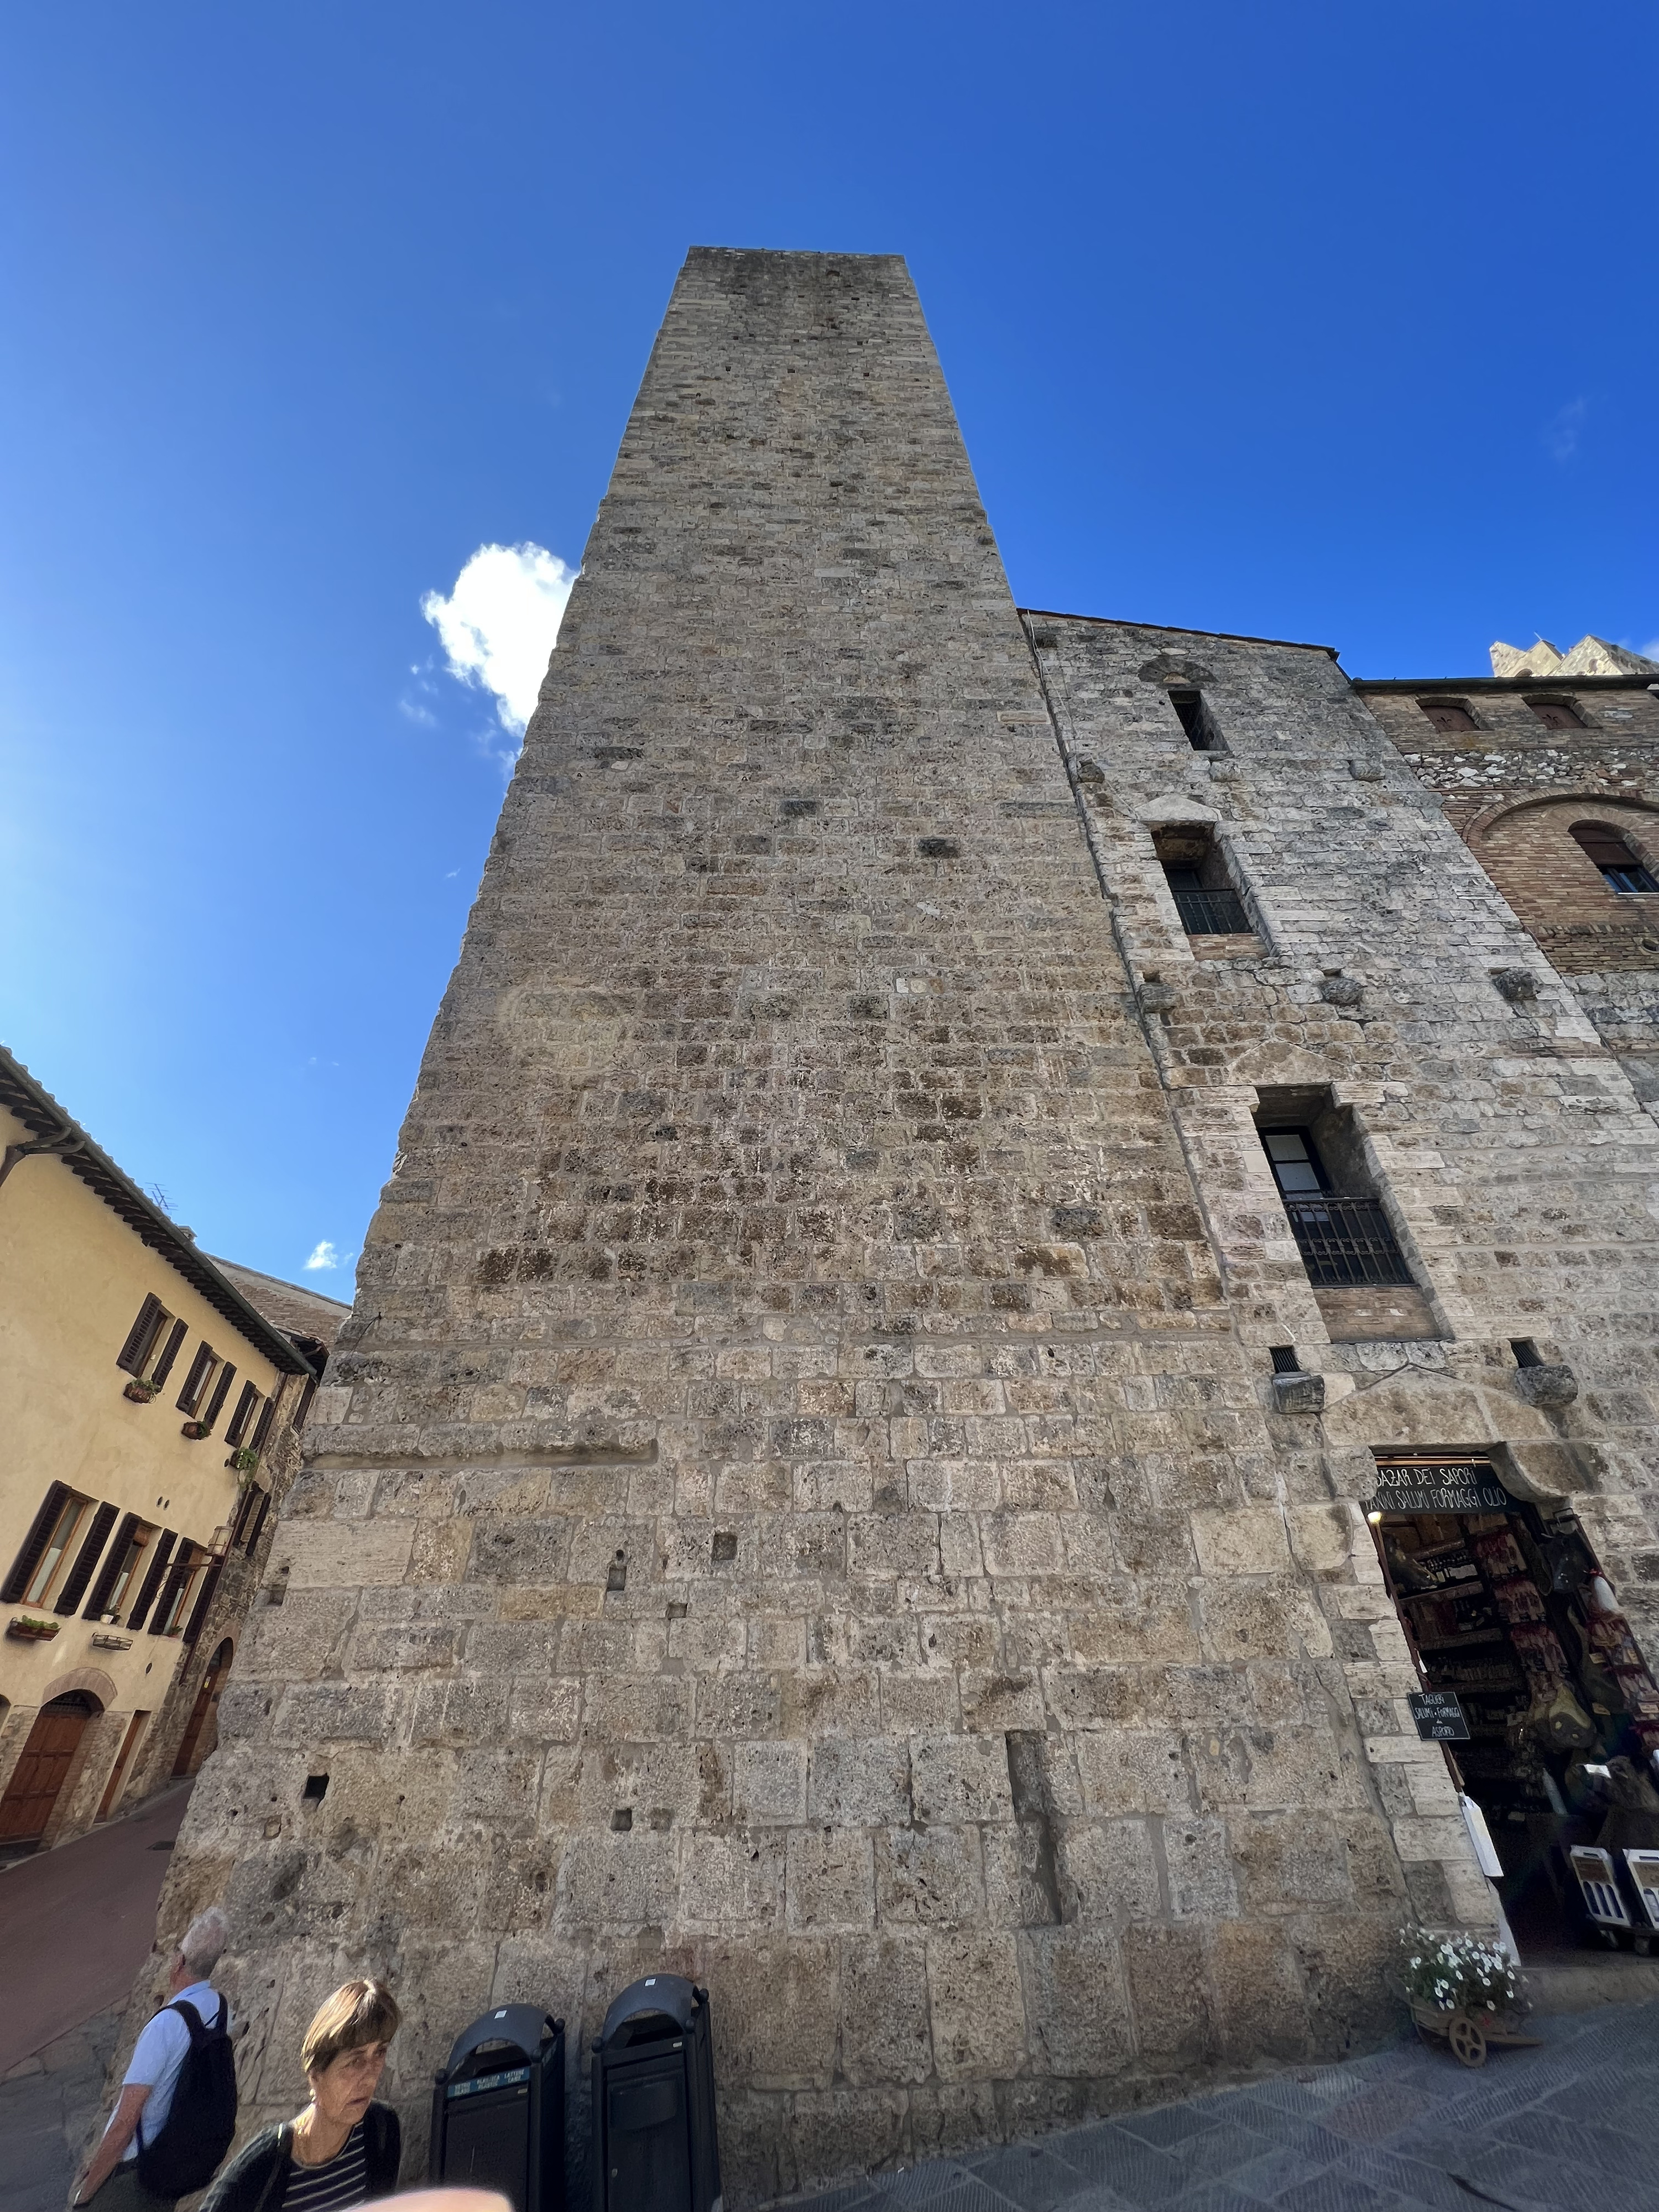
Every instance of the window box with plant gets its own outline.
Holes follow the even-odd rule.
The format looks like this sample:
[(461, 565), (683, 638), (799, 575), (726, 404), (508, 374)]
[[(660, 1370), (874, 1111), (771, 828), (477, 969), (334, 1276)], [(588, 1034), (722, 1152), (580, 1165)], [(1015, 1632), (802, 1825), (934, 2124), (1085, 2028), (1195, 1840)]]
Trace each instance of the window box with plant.
[(31, 1641), (49, 1641), (57, 1637), (62, 1626), (61, 1622), (26, 1615), (14, 1616), (8, 1625), (5, 1635), (9, 1638)]
[(258, 1450), (251, 1446), (241, 1446), (234, 1450), (227, 1460), (226, 1465), (245, 1480), (252, 1477), (258, 1468), (261, 1455)]
[(188, 1440), (194, 1441), (204, 1440), (210, 1432), (204, 1421), (192, 1419), (181, 1424), (180, 1434)]
[(125, 1399), (137, 1404), (148, 1404), (160, 1395), (161, 1385), (150, 1378), (135, 1378), (125, 1384), (123, 1394)]

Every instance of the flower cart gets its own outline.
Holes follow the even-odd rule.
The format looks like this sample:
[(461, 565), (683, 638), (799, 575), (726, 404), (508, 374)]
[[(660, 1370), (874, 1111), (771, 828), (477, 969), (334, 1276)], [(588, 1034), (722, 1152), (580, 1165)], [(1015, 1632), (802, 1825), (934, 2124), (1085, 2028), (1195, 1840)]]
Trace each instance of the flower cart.
[(1405, 1993), (1418, 2035), (1426, 2043), (1444, 2043), (1462, 2064), (1474, 2069), (1484, 2064), (1489, 2048), (1534, 2047), (1541, 2040), (1522, 2033), (1522, 2009), (1515, 1962), (1504, 1949), (1468, 1935), (1435, 1935), (1421, 1929), (1403, 1934)]

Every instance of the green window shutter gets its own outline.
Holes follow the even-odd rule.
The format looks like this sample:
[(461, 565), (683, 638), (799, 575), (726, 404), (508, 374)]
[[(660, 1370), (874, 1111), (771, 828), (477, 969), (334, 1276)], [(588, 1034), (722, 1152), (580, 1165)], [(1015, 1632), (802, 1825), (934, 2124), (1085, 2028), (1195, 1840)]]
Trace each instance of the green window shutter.
[(80, 1602), (118, 1516), (118, 1509), (110, 1504), (100, 1504), (70, 1572), (54, 1603), (53, 1610), (60, 1614), (73, 1614)]
[(125, 1626), (135, 1632), (143, 1628), (156, 1596), (178, 1539), (174, 1532), (163, 1529), (154, 1546), (152, 1557), (136, 1604), (128, 1617)]
[(64, 1508), (73, 1494), (67, 1485), (56, 1481), (49, 1486), (46, 1498), (0, 1590), (0, 1602), (9, 1603), (21, 1600)]
[(95, 1620), (107, 1610), (115, 1583), (134, 1534), (140, 1525), (139, 1516), (129, 1512), (122, 1520), (112, 1547), (106, 1557), (84, 1612), (83, 1618)]
[(136, 1375), (141, 1371), (143, 1362), (153, 1346), (165, 1314), (165, 1309), (160, 1300), (152, 1295), (147, 1295), (116, 1362), (118, 1368)]

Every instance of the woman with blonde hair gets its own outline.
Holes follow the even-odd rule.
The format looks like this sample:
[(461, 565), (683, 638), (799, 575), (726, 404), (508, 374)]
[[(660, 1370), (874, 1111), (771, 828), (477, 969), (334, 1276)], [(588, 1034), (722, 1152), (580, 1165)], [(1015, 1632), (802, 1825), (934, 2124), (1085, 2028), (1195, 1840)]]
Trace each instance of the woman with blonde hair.
[(296, 2118), (264, 2130), (247, 2143), (211, 2188), (200, 2212), (334, 2212), (392, 2195), (396, 2190), (401, 2147), (398, 2118), (390, 2107), (374, 2101), (389, 2045), (400, 2022), (399, 2007), (382, 1984), (357, 1978), (336, 1990), (313, 2016), (301, 2047), (301, 2064), (310, 2087), (310, 2100)]

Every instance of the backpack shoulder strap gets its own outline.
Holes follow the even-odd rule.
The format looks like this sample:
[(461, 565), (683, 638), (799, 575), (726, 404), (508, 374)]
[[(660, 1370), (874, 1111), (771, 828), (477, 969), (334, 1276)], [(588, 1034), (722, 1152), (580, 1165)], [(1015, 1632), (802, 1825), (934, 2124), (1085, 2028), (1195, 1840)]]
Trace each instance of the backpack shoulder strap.
[(178, 2000), (163, 2008), (178, 2013), (185, 2026), (193, 2046), (207, 2031), (197, 2008), (192, 2004), (182, 2000)]

